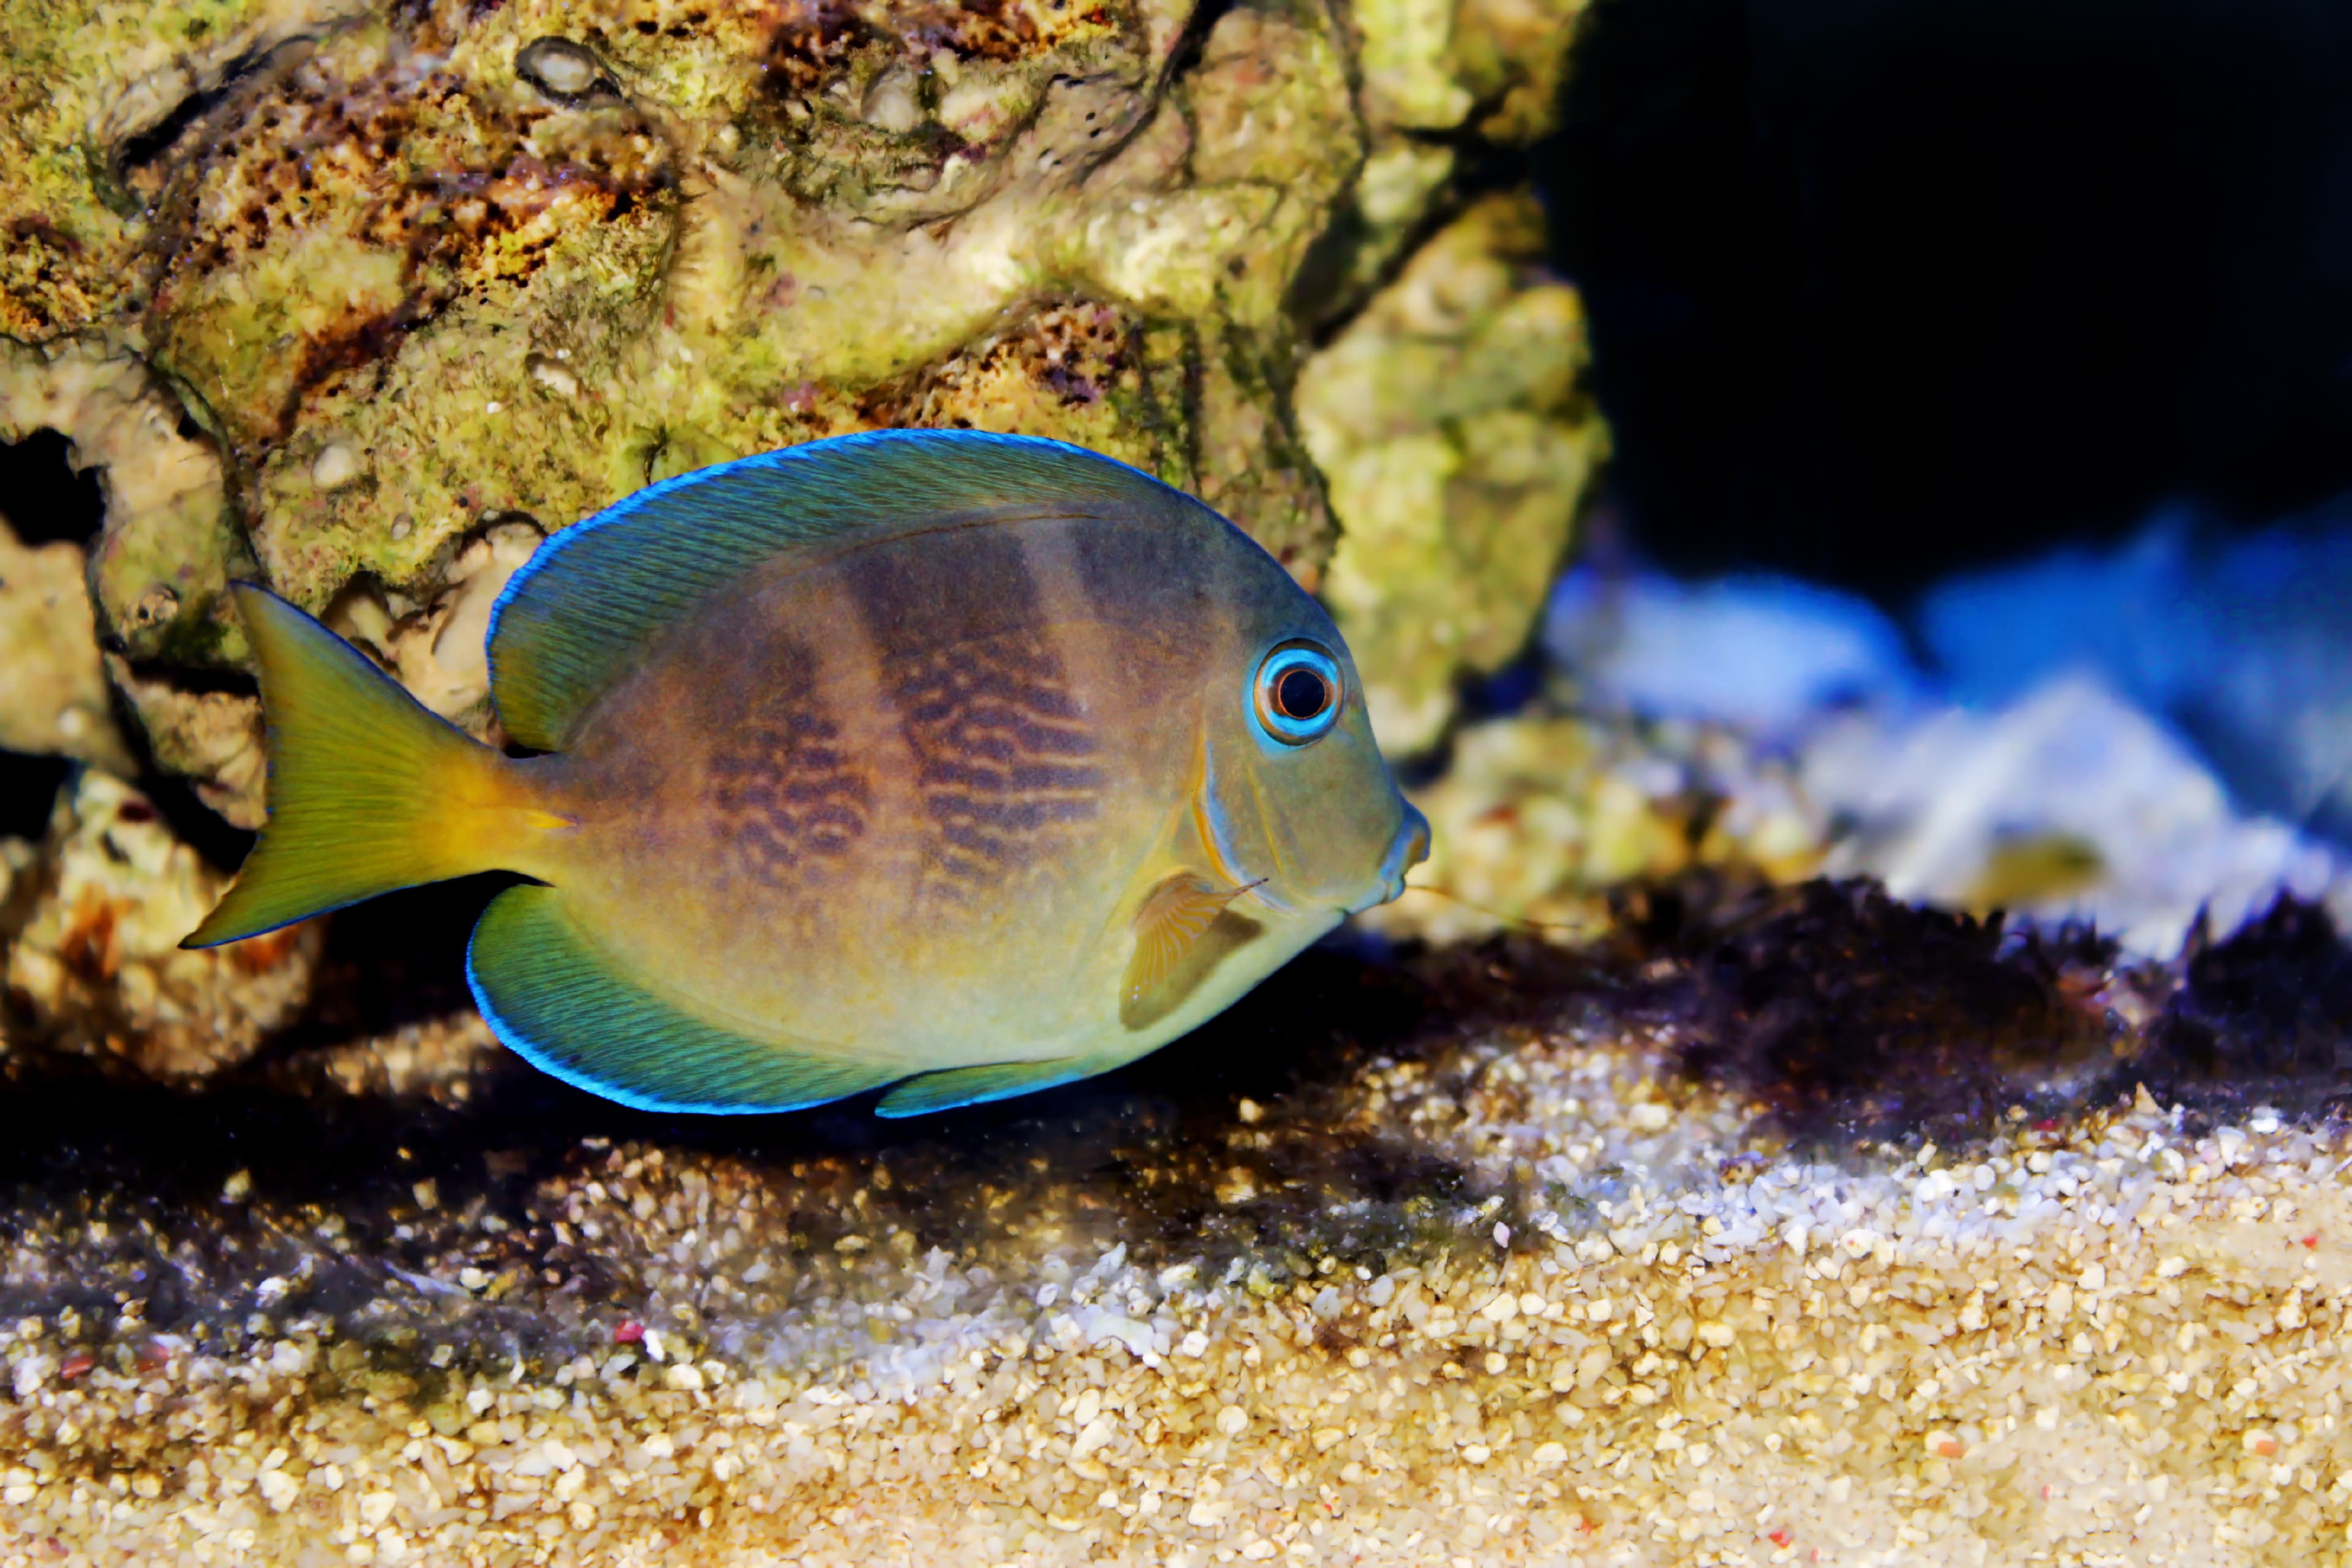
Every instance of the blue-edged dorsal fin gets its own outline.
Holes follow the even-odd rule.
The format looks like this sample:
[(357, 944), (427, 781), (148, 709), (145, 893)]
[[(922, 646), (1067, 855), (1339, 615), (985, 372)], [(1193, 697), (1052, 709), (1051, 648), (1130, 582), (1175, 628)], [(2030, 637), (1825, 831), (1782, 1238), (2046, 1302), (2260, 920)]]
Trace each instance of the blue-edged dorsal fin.
[(1081, 1079), (1106, 1069), (1105, 1064), (1074, 1056), (1041, 1061), (1003, 1063), (932, 1071), (905, 1079), (887, 1093), (876, 1106), (876, 1114), (885, 1118), (907, 1118), (1025, 1095)]
[(582, 713), (670, 627), (706, 599), (787, 552), (865, 538), (1013, 517), (1199, 510), (1201, 504), (1124, 463), (1057, 441), (962, 430), (874, 432), (830, 438), (709, 468), (649, 487), (555, 534), (509, 582), (493, 608), (488, 644), (493, 694), (508, 736), (534, 750), (561, 750)]
[(535, 1066), (577, 1087), (641, 1110), (712, 1113), (753, 1113), (794, 1110), (846, 1098), (906, 1075), (904, 1063), (860, 1061), (835, 1050), (782, 1039), (761, 1039), (695, 1016), (625, 973), (568, 917), (560, 890), (540, 884), (511, 887), (493, 900), (476, 927), (467, 950), (467, 979), (483, 1014), (501, 1040)]

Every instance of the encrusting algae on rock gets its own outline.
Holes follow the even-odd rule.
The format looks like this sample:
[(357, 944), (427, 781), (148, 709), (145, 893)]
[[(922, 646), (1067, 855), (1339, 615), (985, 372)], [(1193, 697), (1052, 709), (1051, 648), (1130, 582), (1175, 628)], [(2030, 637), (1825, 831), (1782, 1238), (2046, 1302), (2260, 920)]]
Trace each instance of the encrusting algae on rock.
[(1303, 374), (1298, 390), (1301, 426), (1345, 528), (1323, 585), (1338, 619), (1364, 653), (1369, 692), (1383, 742), (1401, 755), (1425, 752), (1444, 732), (1460, 679), (1492, 674), (1522, 650), (1566, 551), (1580, 506), (1606, 448), (1606, 434), (1578, 385), (1587, 353), (1580, 305), (1572, 290), (1541, 274), (1542, 219), (1531, 198), (1487, 197), (1427, 242)]
[(1463, 725), (1454, 733), (1444, 774), (1408, 792), (1432, 824), (1432, 856), (1397, 902), (1365, 913), (1363, 924), (1391, 937), (1446, 943), (1525, 928), (1569, 946), (1603, 937), (1618, 923), (1622, 893), (1693, 875), (1727, 875), (1767, 884), (1796, 882), (1818, 874), (1835, 840), (1831, 819), (1802, 791), (1793, 767), (1726, 731), (1640, 726), (1578, 712), (1546, 700), (1516, 715)]

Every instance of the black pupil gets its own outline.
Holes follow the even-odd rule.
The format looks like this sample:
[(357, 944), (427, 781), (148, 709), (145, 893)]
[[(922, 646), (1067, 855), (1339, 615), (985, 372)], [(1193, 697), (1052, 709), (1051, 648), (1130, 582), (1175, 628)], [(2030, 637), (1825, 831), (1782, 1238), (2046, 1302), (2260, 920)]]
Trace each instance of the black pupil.
[(1295, 668), (1277, 678), (1275, 692), (1276, 709), (1284, 717), (1297, 721), (1309, 720), (1320, 715), (1328, 705), (1329, 694), (1328, 683), (1318, 673), (1306, 668)]

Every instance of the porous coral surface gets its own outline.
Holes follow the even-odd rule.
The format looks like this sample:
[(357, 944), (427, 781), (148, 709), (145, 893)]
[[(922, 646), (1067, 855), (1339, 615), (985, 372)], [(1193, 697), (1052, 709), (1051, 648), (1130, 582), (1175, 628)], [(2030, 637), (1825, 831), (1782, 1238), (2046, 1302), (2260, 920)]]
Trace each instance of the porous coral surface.
[(0, 747), (21, 752), (61, 754), (129, 772), (133, 763), (110, 712), (105, 673), (84, 585), (83, 552), (68, 540), (30, 546), (21, 543), (0, 513)]
[(1567, 546), (1579, 506), (1605, 448), (1604, 432), (1578, 388), (1585, 356), (1581, 310), (1574, 291), (1541, 273), (1542, 216), (1528, 198), (1503, 196), (1482, 201), (1420, 247), (1392, 281), (1307, 366), (1297, 392), (1303, 432), (1347, 526), (1326, 579), (1327, 595), (1358, 654), (1378, 734), (1392, 752), (1417, 753), (1438, 741), (1454, 713), (1456, 681), (1466, 676), (1491, 675), (1520, 651)]

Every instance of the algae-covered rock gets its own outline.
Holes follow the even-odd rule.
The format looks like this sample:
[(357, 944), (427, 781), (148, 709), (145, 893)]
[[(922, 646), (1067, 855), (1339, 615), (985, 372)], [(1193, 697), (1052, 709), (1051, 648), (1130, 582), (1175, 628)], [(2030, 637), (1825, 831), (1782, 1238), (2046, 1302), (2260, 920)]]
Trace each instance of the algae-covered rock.
[(37, 348), (0, 338), (0, 439), (16, 441), (38, 429), (55, 429), (68, 438), (74, 468), (99, 470), (106, 522), (93, 551), (89, 579), (102, 632), (132, 658), (217, 668), (243, 657), (243, 636), (223, 592), (230, 576), (250, 574), (251, 564), (215, 450), (192, 427), (178, 398), (130, 348), (100, 337), (79, 337)]
[(216, 111), (160, 158), (159, 200), (184, 226), (149, 308), (155, 358), (191, 389), (254, 484), (253, 544), (277, 586), (319, 609), (362, 575), (415, 602), (432, 600), (486, 518), (523, 516), (553, 529), (669, 473), (831, 433), (898, 424), (952, 423), (1072, 437), (1210, 492), (1282, 554), (1310, 567), (1328, 551), (1330, 527), (1283, 405), (1293, 364), (1281, 293), (1360, 157), (1343, 59), (1320, 13), (1228, 12), (1179, 85), (1162, 89), (1186, 16), (1143, 8), (981, 12), (882, 7), (713, 18), (705, 7), (639, 7), (625, 18), (561, 5), (334, 26), (237, 89), (242, 112)]
[[(244, 637), (225, 590), (232, 578), (257, 574), (216, 450), (189, 422), (178, 398), (133, 352), (86, 335), (36, 347), (0, 339), (0, 439), (16, 440), (45, 427), (65, 435), (73, 466), (99, 471), (105, 521), (85, 567), (78, 547), (54, 544), (40, 580), (46, 608), (37, 620), (10, 618), (0, 637), (42, 647), (0, 682), (0, 735), (18, 750), (61, 752), (128, 774), (133, 764), (112, 720), (100, 670), (110, 675), (146, 733), (158, 763), (190, 779), (200, 795), (238, 826), (257, 826), (262, 819), (259, 708), (251, 691), (222, 687), (220, 673), (245, 655)], [(76, 705), (60, 709), (52, 700), (34, 660), (58, 678), (78, 682)], [(45, 725), (55, 729), (54, 744), (42, 743)]]
[(46, 842), (36, 856), (21, 857), (1, 910), (15, 928), (5, 963), (5, 1008), (18, 1022), (4, 1037), (8, 1052), (40, 1047), (99, 1058), (160, 1078), (195, 1078), (245, 1058), (301, 1004), (320, 945), (315, 922), (205, 952), (184, 952), (177, 946), (217, 900), (228, 879), (175, 837), (150, 802), (127, 784), (97, 771), (86, 771), (60, 798)]
[(1831, 824), (1803, 793), (1791, 765), (1755, 754), (1726, 731), (1647, 732), (1624, 723), (1546, 711), (1540, 708), (1525, 715), (1465, 726), (1457, 736), (1446, 774), (1412, 797), (1432, 824), (1432, 858), (1413, 872), (1404, 898), (1360, 917), (1382, 933), (1455, 942), (1519, 924), (1568, 942), (1600, 936), (1612, 927), (1610, 896), (1632, 884), (1662, 882), (1697, 868), (1736, 868), (1776, 881), (1814, 875), (1829, 846)]
[(1444, 132), (1469, 128), (1490, 142), (1522, 142), (1539, 137), (1555, 121), (1575, 28), (1591, 0), (1357, 0), (1349, 14), (1359, 38), (1366, 116), (1377, 132)]
[(1356, 651), (1381, 742), (1396, 753), (1421, 752), (1437, 740), (1453, 710), (1457, 679), (1495, 671), (1525, 646), (1570, 537), (1577, 509), (1606, 446), (1606, 431), (1578, 386), (1587, 351), (1580, 303), (1572, 290), (1541, 272), (1541, 216), (1527, 197), (1497, 196), (1481, 202), (1431, 240), (1303, 374), (1298, 389), (1301, 425), (1345, 531), (1324, 589)]
[(184, 681), (170, 671), (139, 668), (119, 654), (108, 653), (105, 665), (114, 687), (148, 737), (152, 756), (159, 767), (187, 779), (198, 798), (234, 826), (256, 830), (266, 821), (267, 752), (260, 702), (252, 691)]
[[(54, 425), (107, 477), (109, 515), (91, 568), (99, 631), (155, 755), (238, 822), (260, 815), (244, 647), (222, 586), (254, 574), (368, 646), (434, 709), (481, 728), (483, 678), (466, 644), (516, 550), (655, 480), (714, 461), (854, 429), (948, 424), (1066, 437), (1139, 464), (1223, 509), (1311, 585), (1321, 584), (1351, 504), (1369, 539), (1462, 526), (1468, 557), (1548, 571), (1598, 444), (1570, 389), (1580, 357), (1572, 297), (1533, 273), (1541, 225), (1522, 203), (1445, 229), (1428, 259), (1403, 259), (1454, 207), (1457, 177), (1548, 117), (1578, 8), (1550, 0), (1427, 6), (1032, 0), (955, 6), (884, 0), (711, 6), (698, 0), (389, 4), (355, 0), (58, 0), (0, 18), (0, 216), (18, 242), (0, 277), (0, 437)], [(1427, 598), (1449, 629), (1426, 639), (1379, 574), (1427, 572), (1429, 556), (1375, 544), (1345, 556), (1332, 591), (1385, 689), (1441, 691), (1524, 638), (1524, 607), (1480, 586)], [(1380, 386), (1369, 424), (1327, 390), (1307, 398), (1326, 434), (1310, 445), (1298, 405), (1308, 384), (1459, 375), (1491, 382), (1441, 422), (1464, 477), (1418, 488), (1418, 519), (1349, 490), (1385, 407), (1462, 398), (1444, 385)], [(1405, 274), (1352, 326), (1348, 320), (1401, 264)], [(1444, 718), (1419, 697), (1412, 745)], [(1405, 353), (1401, 336), (1430, 330), (1435, 353)]]
[(30, 548), (18, 542), (0, 506), (0, 750), (66, 755), (126, 773), (132, 760), (112, 716), (84, 578), (84, 558), (80, 548), (62, 541)]

